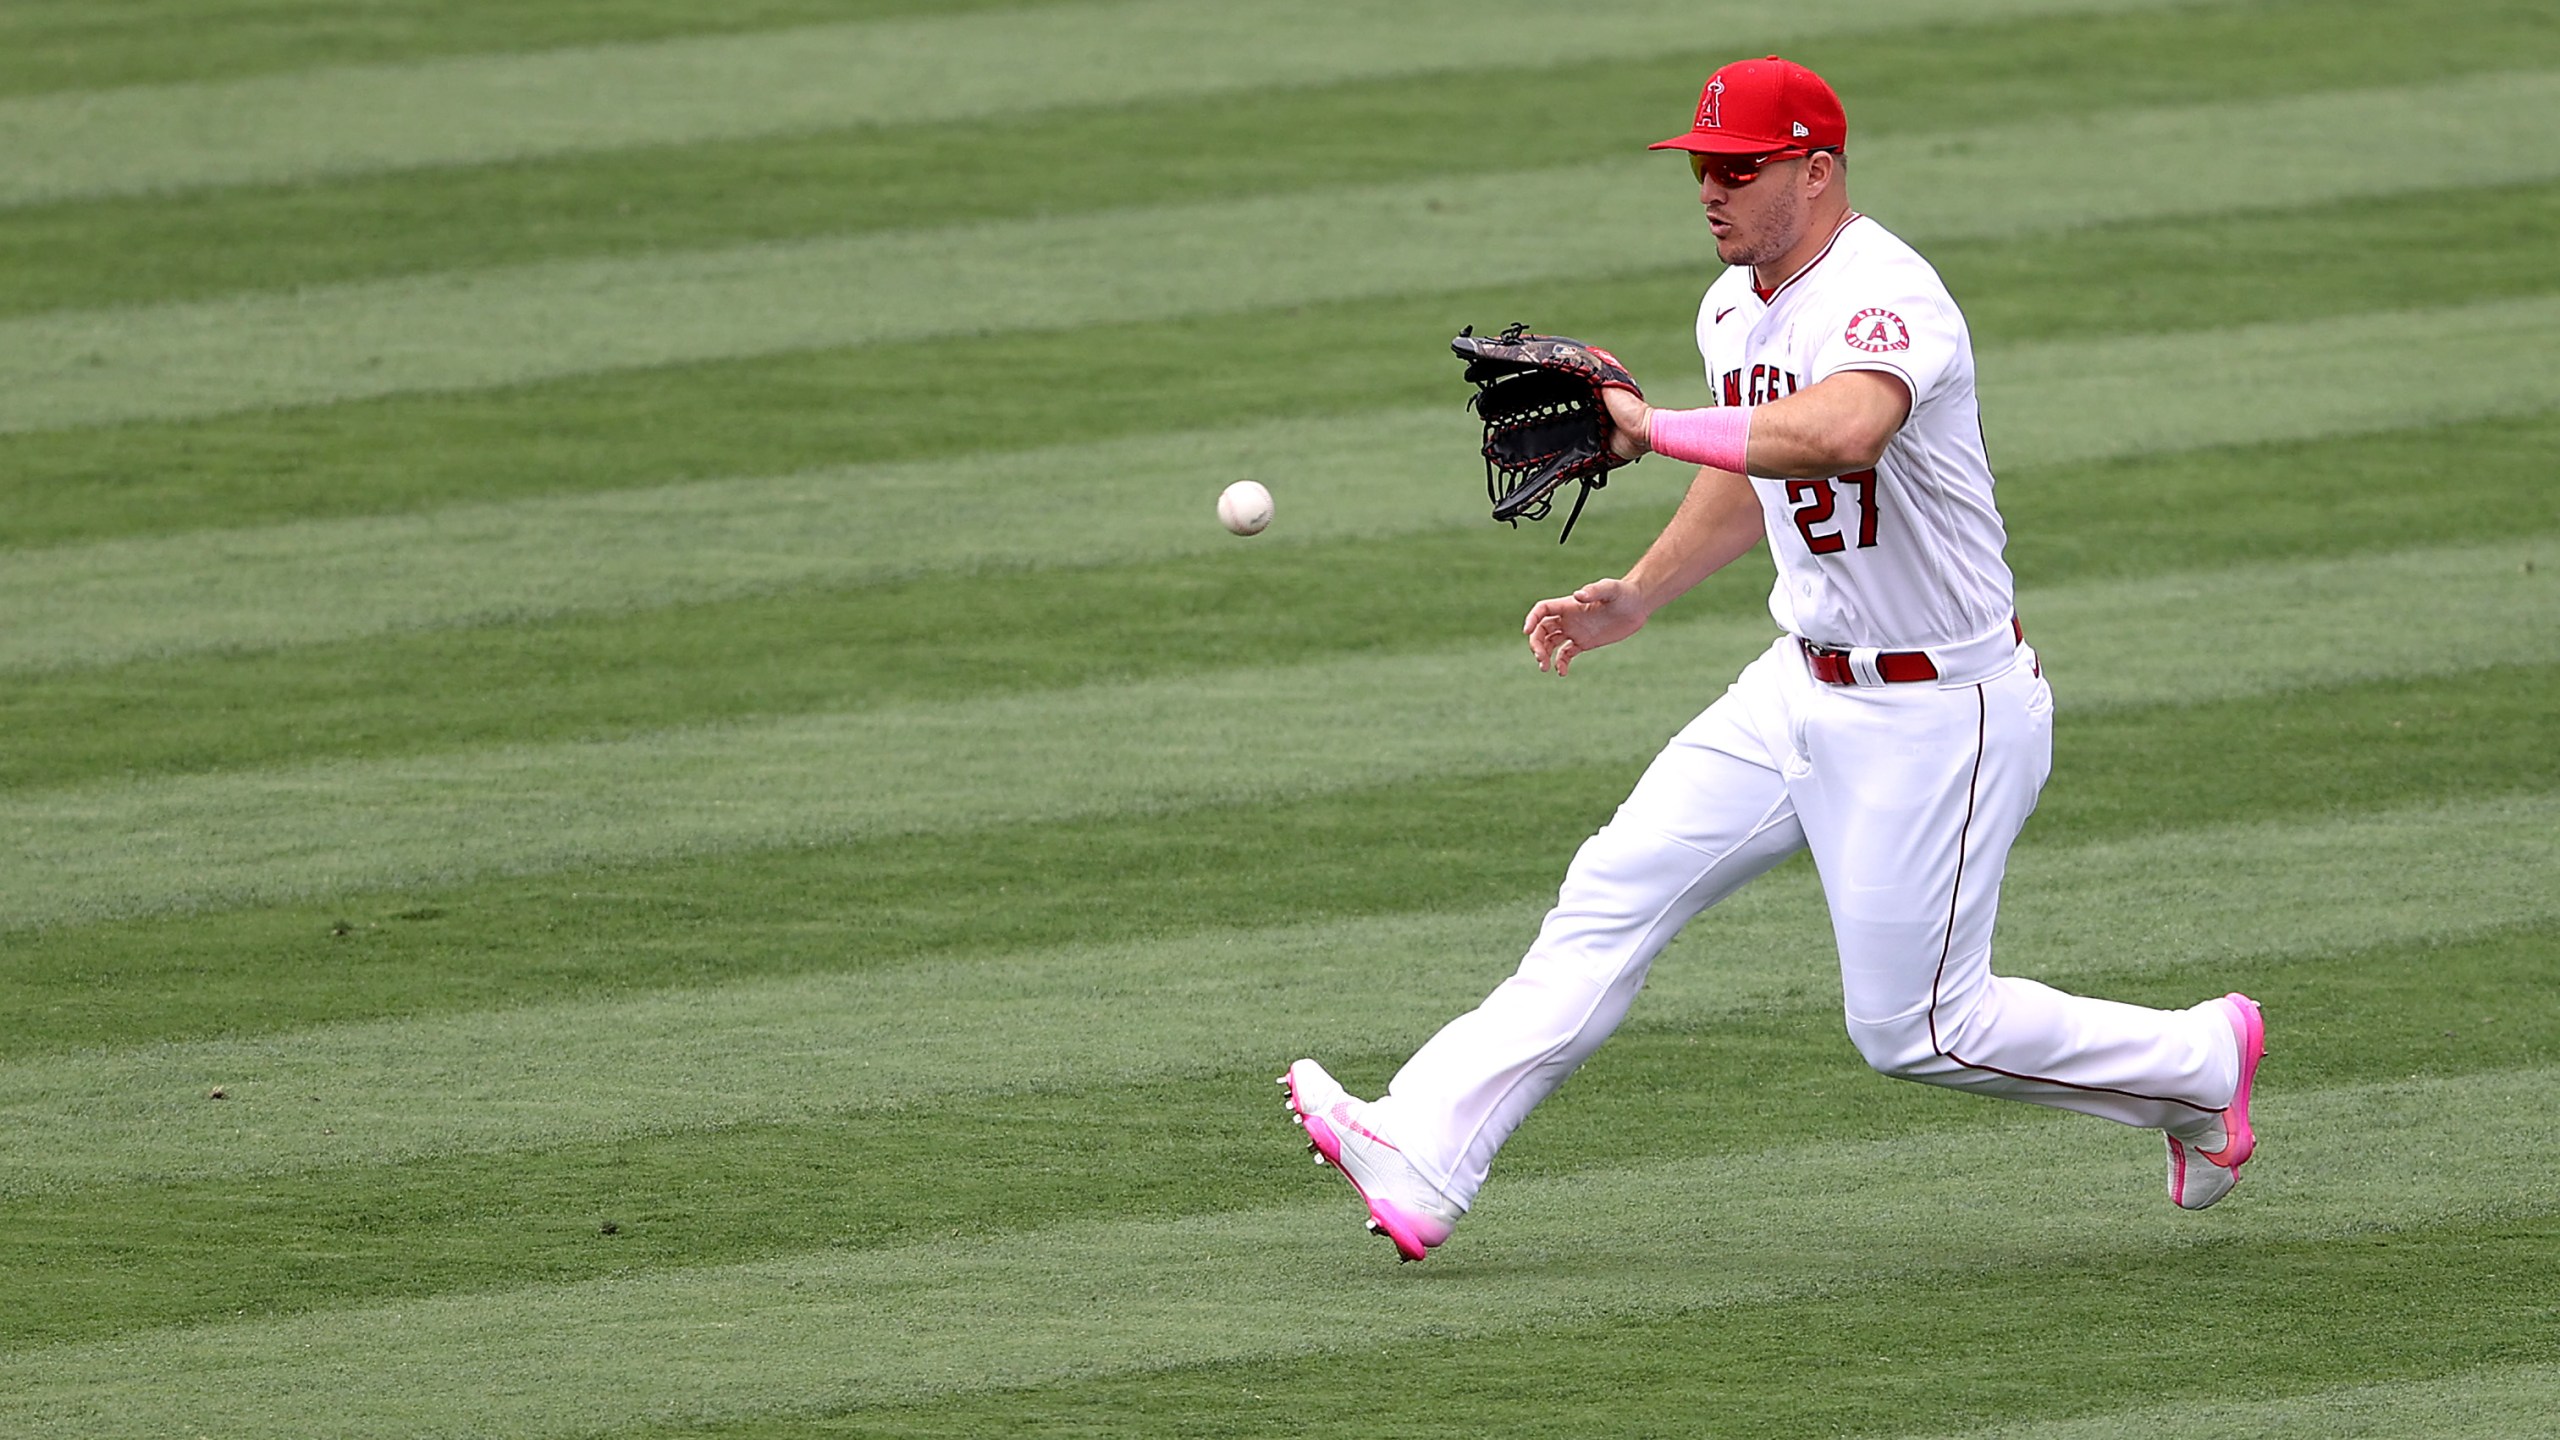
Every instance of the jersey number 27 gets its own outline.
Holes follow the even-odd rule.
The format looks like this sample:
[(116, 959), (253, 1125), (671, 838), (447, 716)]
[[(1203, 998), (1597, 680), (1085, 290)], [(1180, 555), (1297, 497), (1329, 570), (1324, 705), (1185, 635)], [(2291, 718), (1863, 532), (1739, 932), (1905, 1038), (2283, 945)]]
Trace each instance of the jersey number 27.
[[(1848, 547), (1847, 537), (1838, 530), (1821, 528), (1833, 522), (1835, 511), (1834, 479), (1793, 479), (1786, 481), (1786, 492), (1795, 524), (1812, 554), (1833, 554)], [(1836, 476), (1836, 484), (1856, 488), (1858, 507), (1857, 549), (1876, 546), (1878, 525), (1877, 475), (1873, 468)]]

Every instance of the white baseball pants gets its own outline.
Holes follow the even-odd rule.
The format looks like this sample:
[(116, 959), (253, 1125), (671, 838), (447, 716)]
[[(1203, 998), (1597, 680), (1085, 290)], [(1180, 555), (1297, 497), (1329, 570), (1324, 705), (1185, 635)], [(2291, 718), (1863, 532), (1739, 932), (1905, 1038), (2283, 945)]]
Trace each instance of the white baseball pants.
[(1453, 1200), (1471, 1202), (1507, 1136), (1621, 1023), (1661, 948), (1692, 918), (1803, 847), (1815, 860), (1836, 934), (1848, 1031), (1866, 1061), (1889, 1076), (2021, 1099), (2219, 1143), (2220, 1113), (2237, 1087), (2237, 1046), (2218, 1008), (2170, 1012), (2081, 997), (1991, 972), (1991, 939), (2005, 860), (2051, 768), (2052, 694), (2023, 643), (2006, 669), (1982, 679), (1847, 687), (1814, 680), (1794, 638), (1783, 637), (1663, 750), (1606, 827), (1581, 846), (1538, 937), (1518, 968), (1480, 1007), (1448, 1024), (1401, 1069), (1369, 1120)]

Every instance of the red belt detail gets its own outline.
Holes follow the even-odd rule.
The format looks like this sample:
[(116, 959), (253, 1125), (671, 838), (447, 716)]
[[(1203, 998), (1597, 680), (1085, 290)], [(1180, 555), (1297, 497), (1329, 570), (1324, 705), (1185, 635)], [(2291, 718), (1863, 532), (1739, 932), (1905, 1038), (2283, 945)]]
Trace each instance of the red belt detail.
[[(1880, 652), (1876, 658), (1876, 672), (1885, 683), (1907, 683), (1936, 680), (1940, 672), (1925, 652)], [(1818, 681), (1837, 686), (1853, 686), (1859, 682), (1852, 669), (1848, 652), (1818, 645), (1809, 641), (1799, 641), (1813, 674)]]
[[(1923, 651), (1878, 652), (1875, 663), (1878, 676), (1886, 683), (1911, 683), (1937, 680), (1940, 673), (1931, 658)], [(1850, 664), (1850, 652), (1800, 639), (1799, 643), (1814, 677), (1824, 683), (1839, 686), (1853, 686), (1860, 683)], [(2013, 615), (2013, 635), (2018, 643), (2023, 643), (2023, 622)]]

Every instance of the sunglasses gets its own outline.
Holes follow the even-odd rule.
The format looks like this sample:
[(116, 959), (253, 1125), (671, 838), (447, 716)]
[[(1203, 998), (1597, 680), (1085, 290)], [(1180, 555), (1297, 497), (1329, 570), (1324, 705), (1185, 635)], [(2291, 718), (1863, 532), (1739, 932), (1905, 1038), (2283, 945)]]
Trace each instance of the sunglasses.
[(1785, 149), (1758, 155), (1731, 155), (1692, 151), (1688, 153), (1693, 176), (1703, 185), (1711, 176), (1721, 188), (1731, 189), (1750, 184), (1759, 177), (1764, 168), (1772, 164), (1809, 155), (1812, 151), (1800, 149)]

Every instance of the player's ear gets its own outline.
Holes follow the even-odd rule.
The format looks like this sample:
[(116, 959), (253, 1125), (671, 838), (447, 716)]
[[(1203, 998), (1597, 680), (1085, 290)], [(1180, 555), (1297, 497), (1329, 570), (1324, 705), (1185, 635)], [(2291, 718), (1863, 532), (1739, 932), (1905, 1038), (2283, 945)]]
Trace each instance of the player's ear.
[(1810, 189), (1815, 196), (1825, 193), (1841, 184), (1843, 169), (1843, 157), (1830, 150), (1816, 150), (1807, 157), (1805, 175)]

